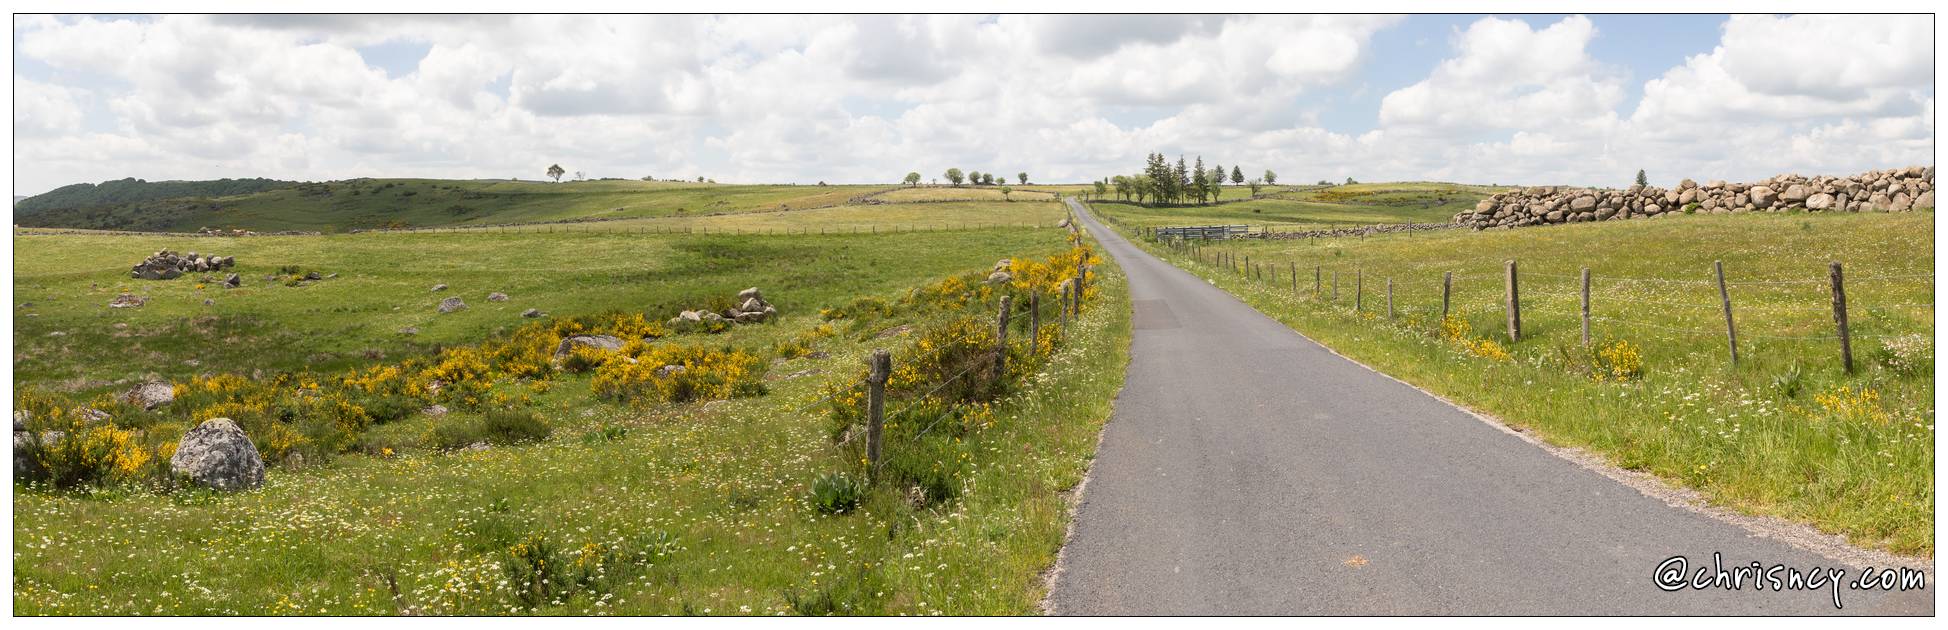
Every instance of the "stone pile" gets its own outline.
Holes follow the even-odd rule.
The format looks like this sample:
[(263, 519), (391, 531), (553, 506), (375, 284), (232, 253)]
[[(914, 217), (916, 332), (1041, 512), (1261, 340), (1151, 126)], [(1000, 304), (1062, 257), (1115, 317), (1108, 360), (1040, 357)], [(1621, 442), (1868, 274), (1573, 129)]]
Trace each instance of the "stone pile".
[(707, 310), (686, 310), (668, 321), (668, 325), (674, 328), (679, 328), (693, 324), (729, 320), (739, 324), (760, 323), (776, 315), (778, 310), (764, 299), (758, 288), (752, 287), (739, 292), (736, 299), (736, 305), (720, 313)]
[(1782, 175), (1750, 183), (1730, 183), (1713, 180), (1701, 185), (1688, 178), (1672, 189), (1636, 185), (1622, 190), (1548, 186), (1523, 188), (1496, 194), (1478, 203), (1474, 209), (1456, 214), (1453, 223), (1477, 229), (1639, 218), (1656, 218), (1688, 213), (1780, 212), (1796, 210), (1838, 212), (1901, 212), (1934, 207), (1933, 167), (1911, 167), (1872, 171), (1846, 177)]
[(189, 272), (208, 272), (234, 267), (234, 257), (200, 255), (195, 252), (180, 254), (166, 249), (159, 251), (132, 267), (131, 277), (135, 279), (158, 280), (173, 279)]

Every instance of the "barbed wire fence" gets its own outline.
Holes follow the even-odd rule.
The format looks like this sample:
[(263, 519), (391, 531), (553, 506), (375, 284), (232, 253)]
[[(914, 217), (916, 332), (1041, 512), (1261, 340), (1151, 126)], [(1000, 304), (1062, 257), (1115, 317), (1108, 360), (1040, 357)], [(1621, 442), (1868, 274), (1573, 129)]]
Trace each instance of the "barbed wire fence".
[[(1632, 328), (1636, 334), (1679, 343), (1721, 343), (1728, 364), (1737, 367), (1743, 347), (1756, 342), (1826, 343), (1844, 373), (1855, 372), (1854, 341), (1908, 335), (1900, 332), (1863, 332), (1855, 316), (1863, 312), (1891, 324), (1890, 314), (1900, 311), (1933, 312), (1933, 301), (1865, 301), (1848, 297), (1848, 288), (1924, 282), (1931, 297), (1934, 273), (1904, 272), (1848, 277), (1842, 262), (1830, 261), (1825, 278), (1789, 277), (1739, 278), (1728, 275), (1723, 261), (1715, 261), (1695, 278), (1604, 275), (1586, 267), (1572, 273), (1526, 270), (1514, 259), (1504, 260), (1502, 273), (1440, 271), (1410, 284), (1416, 295), (1440, 294), (1440, 307), (1402, 306), (1396, 303), (1396, 291), (1409, 287), (1390, 275), (1371, 279), (1364, 268), (1263, 260), (1189, 238), (1144, 238), (1205, 267), (1286, 290), (1297, 298), (1358, 313), (1372, 312), (1393, 321), (1404, 313), (1423, 314), (1438, 319), (1499, 315), (1507, 321), (1505, 335), (1512, 344), (1523, 340), (1523, 309), (1546, 306), (1554, 317), (1566, 303), (1580, 326), (1580, 344), (1588, 346), (1600, 327)], [(1666, 321), (1651, 321), (1599, 314), (1605, 302), (1660, 309)], [(1500, 304), (1475, 303), (1455, 309), (1456, 280), (1478, 297), (1481, 285), (1497, 286)], [(1740, 330), (1752, 319), (1767, 323), (1794, 317), (1818, 317), (1826, 323), (1803, 322), (1789, 329)], [(1367, 283), (1372, 282), (1384, 301), (1384, 310), (1367, 302)], [(1342, 275), (1349, 276), (1352, 296), (1341, 298)], [(1696, 324), (1669, 323), (1676, 312)], [(1829, 332), (1810, 332), (1816, 326), (1825, 326)], [(1741, 296), (1757, 303), (1740, 303)]]

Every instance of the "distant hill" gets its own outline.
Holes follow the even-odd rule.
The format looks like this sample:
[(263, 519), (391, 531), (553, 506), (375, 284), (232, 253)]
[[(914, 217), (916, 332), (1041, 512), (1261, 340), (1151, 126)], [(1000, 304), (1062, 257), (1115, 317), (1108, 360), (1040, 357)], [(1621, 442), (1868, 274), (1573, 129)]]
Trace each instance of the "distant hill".
[(587, 219), (697, 215), (836, 206), (891, 186), (734, 185), (682, 182), (622, 180), (551, 182), (495, 180), (361, 179), (313, 183), (270, 180), (237, 180), (149, 182), (132, 179), (68, 186), (15, 203), (15, 224), (34, 227), (190, 232), (203, 227), (263, 231), (299, 230), (333, 232), (365, 228), (498, 224)]
[(14, 207), (15, 222), (24, 225), (70, 227), (112, 227), (107, 225), (78, 225), (87, 217), (106, 217), (114, 214), (114, 209), (173, 199), (205, 199), (249, 194), (296, 186), (299, 182), (258, 178), (193, 181), (174, 180), (153, 182), (132, 178), (92, 184), (83, 183), (64, 186), (39, 195), (15, 198)]

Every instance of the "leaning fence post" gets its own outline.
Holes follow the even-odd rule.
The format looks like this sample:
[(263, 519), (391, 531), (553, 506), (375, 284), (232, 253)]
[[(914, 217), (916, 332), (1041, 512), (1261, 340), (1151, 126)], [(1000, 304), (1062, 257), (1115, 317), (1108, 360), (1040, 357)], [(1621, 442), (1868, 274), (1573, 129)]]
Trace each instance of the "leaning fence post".
[(1452, 271), (1445, 271), (1443, 277), (1441, 300), (1441, 318), (1444, 322), (1449, 315), (1450, 300), (1452, 281)]
[(997, 319), (997, 338), (995, 366), (997, 378), (1005, 374), (1007, 355), (1007, 343), (1008, 329), (1012, 306), (1012, 295), (1005, 295), (1000, 298), (999, 313)]
[(1584, 346), (1588, 346), (1590, 342), (1590, 295), (1591, 273), (1589, 268), (1583, 267), (1580, 274), (1581, 282), (1580, 304), (1581, 308), (1581, 324), (1582, 342)]
[(1853, 371), (1853, 367), (1846, 301), (1844, 289), (1842, 264), (1838, 261), (1830, 262), (1830, 277), (1833, 311), (1839, 338), (1844, 371), (1850, 375)]
[(1511, 259), (1506, 262), (1506, 303), (1505, 307), (1507, 316), (1508, 333), (1511, 343), (1516, 343), (1520, 341), (1519, 291), (1516, 260)]
[(1320, 265), (1315, 265), (1314, 299), (1319, 297), (1321, 290), (1320, 283), (1321, 285), (1321, 276), (1322, 274)]
[(876, 349), (872, 354), (868, 378), (867, 437), (866, 448), (869, 465), (875, 470), (881, 459), (882, 432), (884, 417), (884, 398), (885, 386), (891, 370), (891, 360), (890, 353), (883, 349)]
[(1720, 291), (1722, 308), (1727, 328), (1730, 359), (1732, 366), (1736, 367), (1738, 359), (1737, 341), (1731, 304), (1724, 275), (1722, 260), (1713, 262), (1718, 286)]
[(1289, 271), (1291, 287), (1291, 291), (1296, 295), (1298, 291), (1298, 278), (1296, 274), (1296, 261), (1292, 262), (1289, 262)]

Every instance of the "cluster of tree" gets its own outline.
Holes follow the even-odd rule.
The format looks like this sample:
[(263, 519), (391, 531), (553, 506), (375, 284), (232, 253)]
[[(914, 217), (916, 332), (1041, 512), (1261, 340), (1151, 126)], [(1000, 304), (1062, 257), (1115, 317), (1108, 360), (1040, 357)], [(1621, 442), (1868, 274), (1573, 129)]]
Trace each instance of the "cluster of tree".
[(1196, 158), (1194, 164), (1189, 164), (1180, 156), (1173, 166), (1161, 152), (1147, 155), (1144, 169), (1139, 173), (1131, 175), (1119, 175), (1095, 183), (1096, 194), (1101, 197), (1113, 189), (1120, 199), (1163, 204), (1204, 203), (1215, 202), (1221, 198), (1223, 185), (1228, 178), (1233, 185), (1248, 184), (1253, 194), (1257, 194), (1263, 184), (1275, 184), (1277, 175), (1272, 170), (1266, 170), (1262, 178), (1246, 180), (1241, 168), (1235, 165), (1227, 172), (1221, 164), (1206, 170), (1201, 155)]
[(197, 181), (167, 181), (153, 182), (132, 178), (111, 180), (97, 184), (83, 183), (64, 186), (45, 193), (20, 200), (13, 205), (17, 216), (62, 209), (96, 207), (182, 198), (211, 198), (256, 193), (268, 190), (296, 186), (299, 182), (258, 178)]
[[(960, 186), (963, 182), (975, 185), (994, 185), (998, 182), (1004, 185), (1008, 182), (1005, 175), (997, 177), (994, 173), (985, 173), (977, 171), (968, 171), (964, 172), (958, 168), (948, 168), (943, 175), (953, 186)], [(909, 172), (904, 181), (909, 185), (916, 185), (921, 177), (917, 172)], [(1017, 177), (1019, 184), (1026, 185), (1029, 179), (1028, 172), (1018, 172)]]

